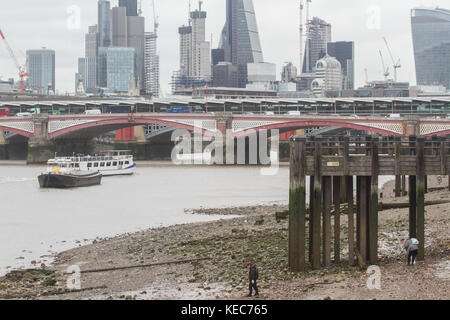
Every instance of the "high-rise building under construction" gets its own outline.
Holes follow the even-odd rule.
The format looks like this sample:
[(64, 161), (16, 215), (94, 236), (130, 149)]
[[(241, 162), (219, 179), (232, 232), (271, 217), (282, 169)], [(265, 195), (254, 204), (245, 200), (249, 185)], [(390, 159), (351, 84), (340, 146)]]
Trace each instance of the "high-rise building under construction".
[(307, 39), (304, 58), (303, 68), (302, 73), (313, 73), (316, 65), (317, 61), (324, 57), (327, 53), (327, 44), (332, 41), (331, 32), (331, 24), (319, 18), (315, 17), (310, 21), (308, 22)]

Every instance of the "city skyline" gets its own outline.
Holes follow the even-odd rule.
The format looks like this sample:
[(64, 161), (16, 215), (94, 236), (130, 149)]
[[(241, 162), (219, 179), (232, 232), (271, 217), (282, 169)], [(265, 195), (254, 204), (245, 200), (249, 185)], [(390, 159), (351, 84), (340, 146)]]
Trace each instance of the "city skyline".
[[(369, 80), (382, 80), (382, 68), (378, 53), (379, 49), (386, 51), (382, 37), (387, 37), (395, 57), (400, 57), (403, 67), (399, 72), (399, 81), (408, 81), (412, 84), (416, 83), (410, 19), (410, 9), (418, 6), (437, 7), (445, 7), (445, 1), (409, 1), (407, 8), (403, 3), (387, 5), (384, 1), (352, 1), (346, 0), (338, 2), (313, 0), (311, 7), (311, 16), (317, 16), (332, 24), (332, 41), (354, 41), (356, 58), (355, 71), (355, 87), (362, 86), (365, 81), (364, 68), (368, 68)], [(37, 4), (18, 0), (1, 13), (2, 28), (8, 38), (20, 61), (25, 61), (25, 51), (45, 47), (56, 51), (56, 89), (61, 93), (74, 92), (73, 76), (77, 71), (78, 58), (84, 55), (84, 35), (88, 27), (96, 23), (97, 11), (97, 1), (79, 0), (76, 5), (81, 9), (81, 23), (77, 25), (76, 20), (70, 21), (76, 15), (77, 7), (70, 12), (71, 1), (62, 0), (49, 6), (49, 0), (45, 0)], [(299, 0), (285, 0), (282, 4), (263, 0), (253, 0), (265, 62), (277, 63), (277, 77), (279, 78), (284, 62), (291, 61), (298, 68), (299, 52), (298, 44)], [(178, 26), (184, 23), (188, 14), (188, 2), (174, 7), (174, 0), (156, 1), (160, 25), (159, 38), (159, 52), (161, 63), (161, 87), (164, 94), (170, 94), (170, 76), (178, 62)], [(213, 33), (212, 49), (217, 47), (226, 17), (225, 1), (211, 0), (204, 3), (203, 7), (208, 13), (206, 32), (208, 40)], [(0, 51), (1, 79), (18, 78), (17, 72), (3, 45)], [(152, 31), (153, 15), (150, 1), (143, 0), (143, 14), (146, 18), (146, 31)], [(33, 34), (19, 21), (28, 21), (35, 24)], [(14, 13), (20, 13), (23, 19), (12, 18)], [(116, 6), (118, 1), (111, 1), (112, 6)], [(278, 17), (284, 17), (281, 25)]]

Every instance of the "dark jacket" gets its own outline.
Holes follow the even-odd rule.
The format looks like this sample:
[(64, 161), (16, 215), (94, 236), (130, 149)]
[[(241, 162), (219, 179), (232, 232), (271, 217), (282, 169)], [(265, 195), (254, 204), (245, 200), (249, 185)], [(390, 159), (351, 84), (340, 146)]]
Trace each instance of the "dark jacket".
[(249, 271), (249, 281), (254, 281), (258, 280), (258, 275), (259, 277), (258, 270), (255, 266), (251, 266), (250, 270)]

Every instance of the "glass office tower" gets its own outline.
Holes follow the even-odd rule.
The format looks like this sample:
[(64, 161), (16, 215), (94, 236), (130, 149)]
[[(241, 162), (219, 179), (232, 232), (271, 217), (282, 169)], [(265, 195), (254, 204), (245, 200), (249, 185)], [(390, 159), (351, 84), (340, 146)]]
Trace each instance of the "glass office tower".
[(135, 48), (117, 47), (111, 47), (107, 48), (100, 48), (98, 60), (99, 62), (98, 74), (99, 76), (100, 86), (108, 88), (115, 92), (127, 92), (136, 85), (138, 70), (137, 61), (138, 55)]
[(27, 70), (31, 77), (27, 79), (27, 87), (36, 91), (42, 94), (47, 94), (51, 91), (55, 92), (55, 51), (44, 48), (40, 50), (28, 50), (26, 53), (28, 63)]
[(222, 33), (221, 43), (224, 50), (225, 60), (237, 66), (239, 70), (239, 87), (244, 87), (247, 83), (247, 64), (264, 62), (257, 25), (255, 12), (252, 0), (227, 0), (227, 11), (226, 24)]
[(426, 8), (414, 8), (411, 12), (412, 35), (413, 39), (417, 84), (420, 85), (442, 85), (450, 89), (450, 11), (445, 9), (439, 8), (434, 9)]

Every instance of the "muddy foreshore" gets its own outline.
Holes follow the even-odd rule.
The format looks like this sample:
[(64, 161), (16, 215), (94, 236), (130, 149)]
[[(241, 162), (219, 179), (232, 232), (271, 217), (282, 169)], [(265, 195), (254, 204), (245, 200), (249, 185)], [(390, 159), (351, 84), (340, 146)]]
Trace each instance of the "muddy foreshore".
[[(53, 266), (42, 269), (13, 271), (0, 279), (0, 299), (243, 299), (247, 292), (247, 270), (244, 265), (249, 262), (255, 263), (260, 271), (259, 285), (262, 299), (450, 299), (450, 265), (449, 261), (450, 245), (450, 204), (440, 204), (426, 207), (426, 261), (417, 263), (415, 267), (405, 267), (405, 255), (401, 247), (401, 241), (408, 231), (408, 208), (380, 211), (379, 218), (379, 248), (382, 290), (369, 290), (366, 284), (369, 274), (355, 266), (348, 266), (346, 215), (342, 217), (341, 248), (342, 262), (324, 270), (310, 271), (304, 274), (293, 274), (288, 271), (287, 250), (288, 236), (287, 205), (254, 206), (250, 207), (186, 210), (186, 214), (221, 214), (225, 219), (212, 222), (173, 226), (122, 235), (70, 250), (59, 254)], [(82, 271), (81, 278), (81, 290), (68, 291), (66, 269), (77, 264)], [(393, 199), (393, 181), (383, 186), (383, 202), (406, 202), (407, 198)], [(426, 200), (450, 200), (450, 193), (445, 189), (426, 194)], [(430, 176), (429, 187), (439, 187)]]

